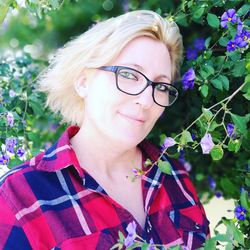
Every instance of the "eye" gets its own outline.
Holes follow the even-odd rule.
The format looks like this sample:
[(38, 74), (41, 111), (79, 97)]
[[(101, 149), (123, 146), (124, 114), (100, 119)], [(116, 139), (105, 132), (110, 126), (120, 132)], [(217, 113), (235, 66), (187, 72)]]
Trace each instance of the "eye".
[(123, 78), (131, 80), (136, 80), (137, 82), (138, 78), (135, 73), (136, 72), (132, 72), (128, 70), (120, 70), (119, 72), (119, 76)]
[(169, 90), (169, 89), (168, 85), (161, 83), (160, 83), (156, 85), (156, 89), (162, 92), (168, 92)]

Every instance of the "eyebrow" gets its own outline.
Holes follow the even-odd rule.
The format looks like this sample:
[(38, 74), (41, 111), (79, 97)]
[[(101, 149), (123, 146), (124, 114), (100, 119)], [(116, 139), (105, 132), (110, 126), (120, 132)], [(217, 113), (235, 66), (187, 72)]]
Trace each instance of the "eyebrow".
[[(129, 63), (125, 63), (124, 65), (135, 67), (141, 71), (144, 71), (144, 68), (141, 66), (137, 64)], [(168, 76), (164, 74), (161, 74), (156, 77), (158, 78), (165, 78), (169, 80), (169, 82), (171, 82), (171, 78)]]

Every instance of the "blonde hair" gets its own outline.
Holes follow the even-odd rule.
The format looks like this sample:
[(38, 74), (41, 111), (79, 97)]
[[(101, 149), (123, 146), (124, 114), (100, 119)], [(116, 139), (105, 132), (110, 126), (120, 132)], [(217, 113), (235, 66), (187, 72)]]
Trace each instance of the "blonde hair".
[(47, 97), (46, 106), (49, 106), (54, 113), (60, 112), (63, 118), (63, 122), (80, 126), (82, 125), (84, 114), (84, 100), (78, 94), (75, 89), (75, 83), (83, 73), (83, 71), (89, 68), (97, 68), (106, 65), (118, 56), (122, 49), (132, 40), (137, 37), (144, 36), (159, 40), (165, 44), (169, 51), (171, 59), (172, 69), (171, 76), (173, 80), (177, 78), (182, 57), (183, 46), (181, 37), (178, 26), (172, 21), (164, 19), (158, 14), (152, 11), (144, 10), (136, 10), (99, 23), (81, 35), (67, 43), (63, 48), (59, 49), (47, 70), (40, 76), (38, 83), (38, 90), (46, 93)]

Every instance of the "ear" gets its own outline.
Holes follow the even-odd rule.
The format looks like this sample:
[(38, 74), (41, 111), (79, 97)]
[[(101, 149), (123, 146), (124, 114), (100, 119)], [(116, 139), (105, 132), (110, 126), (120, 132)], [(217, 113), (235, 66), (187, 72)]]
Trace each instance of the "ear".
[(80, 97), (85, 98), (87, 95), (87, 87), (85, 83), (86, 83), (86, 78), (82, 77), (80, 78), (76, 81), (74, 85), (75, 85), (75, 89), (77, 93)]

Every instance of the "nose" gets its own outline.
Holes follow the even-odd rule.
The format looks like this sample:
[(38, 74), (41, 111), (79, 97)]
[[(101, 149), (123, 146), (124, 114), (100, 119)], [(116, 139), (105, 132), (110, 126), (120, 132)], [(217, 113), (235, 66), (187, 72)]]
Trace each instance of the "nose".
[(153, 90), (152, 86), (148, 86), (142, 93), (134, 97), (134, 101), (136, 104), (140, 104), (144, 109), (148, 109), (151, 108), (154, 103), (153, 96)]

